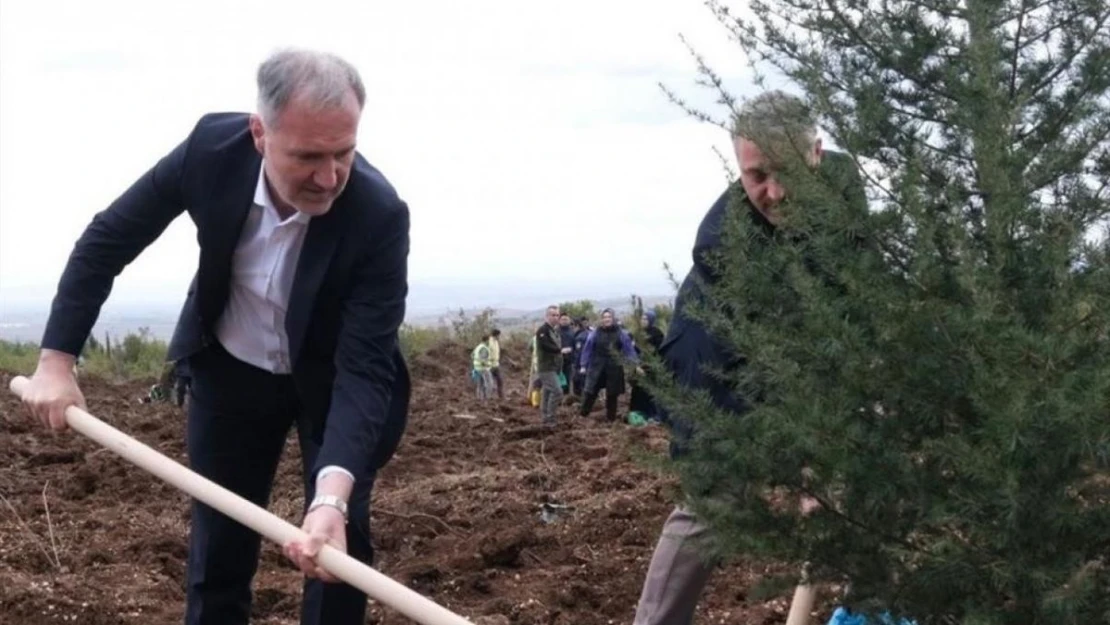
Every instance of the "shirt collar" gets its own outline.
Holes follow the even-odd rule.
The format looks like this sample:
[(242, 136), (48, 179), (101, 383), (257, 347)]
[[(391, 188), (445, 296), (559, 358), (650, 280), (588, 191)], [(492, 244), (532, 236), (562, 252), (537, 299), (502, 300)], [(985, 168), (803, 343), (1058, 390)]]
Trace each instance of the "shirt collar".
[[(273, 202), (266, 182), (265, 171), (265, 159), (260, 165), (260, 170), (253, 201), (257, 205), (263, 208), (264, 211), (270, 211), (276, 220), (278, 215), (277, 210)], [(291, 221), (300, 224), (308, 224), (311, 218), (308, 214), (298, 211), (293, 215), (282, 223)]]

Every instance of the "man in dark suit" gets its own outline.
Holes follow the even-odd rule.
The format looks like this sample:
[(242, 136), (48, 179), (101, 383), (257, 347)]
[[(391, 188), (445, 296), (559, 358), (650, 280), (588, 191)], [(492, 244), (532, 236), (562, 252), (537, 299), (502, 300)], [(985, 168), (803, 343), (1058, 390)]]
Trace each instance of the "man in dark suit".
[[(758, 398), (739, 397), (725, 381), (711, 372), (715, 369), (728, 370), (743, 366), (743, 360), (703, 324), (686, 313), (694, 302), (705, 302), (704, 284), (714, 284), (721, 275), (707, 255), (723, 248), (722, 231), (728, 210), (739, 209), (759, 227), (772, 232), (781, 222), (780, 205), (788, 192), (779, 180), (776, 159), (770, 156), (780, 150), (798, 150), (828, 189), (855, 210), (866, 211), (866, 198), (862, 181), (853, 161), (845, 154), (823, 150), (815, 120), (803, 101), (779, 91), (771, 91), (752, 99), (736, 116), (732, 139), (740, 173), (739, 180), (720, 196), (699, 225), (693, 249), (693, 266), (679, 289), (672, 321), (659, 351), (664, 365), (678, 384), (705, 391), (718, 409), (741, 417)], [(690, 625), (699, 599), (716, 563), (704, 560), (696, 545), (710, 530), (686, 505), (678, 504), (666, 520), (649, 565), (633, 625)], [(658, 405), (656, 409), (672, 431), (671, 458), (687, 455), (694, 428), (688, 417), (667, 413)], [(808, 500), (801, 502), (803, 510), (811, 510), (815, 502)]]
[[(303, 457), (306, 541), (287, 544), (284, 551), (306, 574), (302, 624), (363, 624), (367, 597), (323, 571), (313, 559), (325, 541), (370, 563), (369, 504), (375, 473), (390, 459), (404, 430), (410, 391), (408, 373), (398, 347), (398, 332), (405, 310), (410, 211), (385, 178), (354, 150), (365, 91), (357, 70), (337, 56), (288, 49), (272, 55), (258, 68), (258, 114), (214, 114), (203, 117), (189, 136), (92, 221), (78, 241), (61, 278), (43, 338), (40, 359), (23, 402), (53, 430), (65, 429), (64, 409), (85, 403), (71, 369), (110, 291), (114, 278), (183, 211), (197, 226), (200, 260), (169, 347), (169, 359), (187, 364), (191, 382), (186, 438), (191, 468), (257, 504), (266, 506), (287, 431), (296, 426)], [(194, 502), (189, 546), (186, 623), (247, 623), (250, 612), (250, 584), (258, 563), (260, 536), (204, 504)]]

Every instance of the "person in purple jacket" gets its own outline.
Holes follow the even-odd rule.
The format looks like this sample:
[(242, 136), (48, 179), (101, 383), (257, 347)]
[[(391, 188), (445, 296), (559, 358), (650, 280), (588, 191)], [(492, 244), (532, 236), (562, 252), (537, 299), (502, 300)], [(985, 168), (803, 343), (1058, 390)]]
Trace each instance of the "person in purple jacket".
[(602, 312), (599, 327), (590, 332), (582, 352), (580, 363), (580, 373), (585, 375), (585, 393), (579, 414), (584, 417), (588, 415), (597, 399), (601, 389), (606, 391), (606, 421), (616, 421), (618, 400), (625, 390), (624, 364), (622, 358), (634, 363), (639, 362), (630, 334), (616, 325), (614, 310), (606, 309)]

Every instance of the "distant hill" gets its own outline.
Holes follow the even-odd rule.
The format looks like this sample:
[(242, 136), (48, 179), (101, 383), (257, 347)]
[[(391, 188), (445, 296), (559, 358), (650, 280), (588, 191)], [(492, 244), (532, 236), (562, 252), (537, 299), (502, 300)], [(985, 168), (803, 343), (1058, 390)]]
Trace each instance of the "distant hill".
[[(495, 321), (501, 329), (509, 331), (542, 322), (547, 307), (526, 309), (520, 308), (493, 308)], [(410, 325), (421, 327), (450, 326), (452, 321), (459, 319), (460, 309), (452, 309), (441, 314), (413, 316), (405, 321)], [(611, 307), (620, 316), (632, 311), (630, 297), (614, 298), (588, 300), (594, 303), (595, 310), (600, 311)], [(670, 304), (674, 301), (672, 296), (641, 296), (645, 308), (651, 308), (660, 304)], [(463, 314), (471, 318), (483, 312), (485, 307), (461, 308)]]
[[(135, 309), (125, 306), (117, 306), (103, 312), (92, 333), (99, 339), (103, 339), (106, 333), (115, 338), (147, 328), (152, 336), (167, 341), (171, 338), (176, 322), (178, 311), (176, 307), (169, 306), (158, 308)], [(45, 328), (46, 310), (26, 310), (8, 311), (0, 312), (0, 340), (27, 342), (39, 342)], [(506, 308), (493, 308), (498, 325), (508, 331), (529, 326), (543, 319), (545, 308)], [(458, 319), (459, 308), (446, 308), (437, 314), (422, 313), (412, 314), (406, 319), (406, 323), (420, 327), (450, 326), (451, 321)], [(630, 297), (613, 297), (593, 300), (596, 310), (611, 308), (624, 315), (631, 310)], [(671, 302), (673, 298), (664, 296), (643, 296), (645, 307), (652, 307), (658, 304)], [(482, 312), (485, 307), (467, 307), (462, 310), (469, 318)]]

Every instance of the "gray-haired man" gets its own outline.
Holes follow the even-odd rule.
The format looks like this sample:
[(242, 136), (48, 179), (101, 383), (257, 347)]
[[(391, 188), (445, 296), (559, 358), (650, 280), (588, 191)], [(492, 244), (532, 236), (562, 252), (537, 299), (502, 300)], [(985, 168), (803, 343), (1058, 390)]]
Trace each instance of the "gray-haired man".
[[(376, 471), (390, 459), (404, 430), (410, 387), (397, 342), (407, 291), (409, 209), (382, 174), (356, 153), (357, 130), (366, 94), (356, 68), (334, 55), (292, 49), (272, 55), (258, 68), (258, 114), (224, 113), (203, 116), (189, 136), (90, 222), (67, 263), (44, 335), (39, 363), (23, 401), (35, 416), (56, 430), (65, 429), (64, 409), (85, 403), (71, 370), (116, 276), (176, 218), (186, 211), (198, 230), (199, 263), (169, 347), (168, 359), (187, 363), (191, 381), (186, 438), (191, 469), (263, 507), (268, 503), (275, 471), (289, 430), (296, 426), (303, 459), (306, 539), (285, 545), (285, 552), (306, 574), (302, 624), (354, 625), (365, 622), (366, 595), (339, 582), (316, 564), (315, 555), (325, 542), (370, 563), (369, 502)], [(259, 562), (260, 536), (204, 504), (194, 502), (189, 544), (185, 621), (189, 624), (246, 624), (251, 612), (251, 581)]]
[[(747, 398), (738, 397), (717, 377), (708, 373), (714, 369), (734, 366), (738, 359), (701, 324), (684, 313), (688, 305), (703, 298), (701, 283), (713, 283), (720, 278), (706, 259), (706, 254), (721, 247), (721, 225), (730, 205), (742, 206), (756, 225), (771, 230), (780, 223), (779, 205), (789, 192), (778, 179), (778, 160), (773, 156), (787, 150), (799, 150), (808, 165), (821, 173), (847, 201), (866, 210), (862, 184), (853, 162), (844, 154), (823, 151), (815, 120), (802, 100), (774, 90), (749, 101), (734, 119), (733, 144), (740, 172), (739, 181), (723, 193), (704, 218), (697, 233), (693, 251), (694, 265), (680, 288), (675, 305), (675, 313), (659, 353), (678, 384), (705, 390), (720, 409), (740, 416), (745, 410)], [(686, 625), (692, 622), (695, 607), (716, 563), (704, 560), (696, 545), (709, 529), (687, 508), (680, 504), (667, 518), (647, 572), (635, 618), (635, 625)], [(676, 458), (684, 454), (692, 434), (692, 425), (679, 414), (662, 414), (672, 428), (671, 455)], [(729, 204), (740, 193), (741, 203)]]
[(550, 426), (555, 424), (557, 410), (564, 396), (562, 386), (558, 377), (563, 368), (564, 358), (568, 358), (573, 348), (563, 345), (559, 325), (559, 306), (549, 306), (545, 313), (545, 323), (541, 325), (536, 334), (537, 364), (537, 378), (541, 386), (541, 412), (543, 423)]

